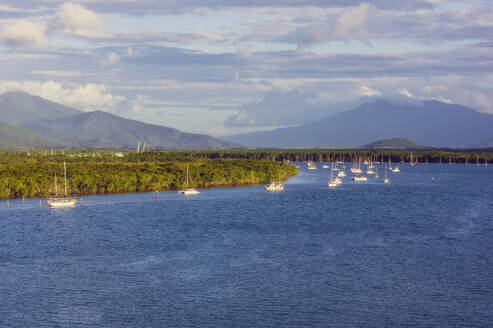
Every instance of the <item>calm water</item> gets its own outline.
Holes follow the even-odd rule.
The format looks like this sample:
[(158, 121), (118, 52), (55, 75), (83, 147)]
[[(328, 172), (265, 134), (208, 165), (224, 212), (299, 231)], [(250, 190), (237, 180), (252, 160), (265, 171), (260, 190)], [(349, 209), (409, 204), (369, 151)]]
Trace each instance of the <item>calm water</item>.
[(391, 183), (386, 185), (374, 178), (366, 183), (354, 183), (347, 176), (343, 185), (334, 190), (327, 189), (328, 170), (307, 171), (303, 164), (299, 175), (290, 179), (282, 193), (266, 193), (261, 186), (226, 189), (205, 190), (199, 195), (185, 199), (174, 192), (161, 193), (158, 202), (150, 193), (84, 197), (84, 204), (72, 209), (52, 210), (38, 207), (39, 200), (11, 201), (8, 209), (4, 200), (0, 204), (0, 327), (361, 327), (404, 326), (427, 327), (493, 327), (493, 166), (420, 164), (416, 167), (400, 165), (401, 173), (390, 174)]

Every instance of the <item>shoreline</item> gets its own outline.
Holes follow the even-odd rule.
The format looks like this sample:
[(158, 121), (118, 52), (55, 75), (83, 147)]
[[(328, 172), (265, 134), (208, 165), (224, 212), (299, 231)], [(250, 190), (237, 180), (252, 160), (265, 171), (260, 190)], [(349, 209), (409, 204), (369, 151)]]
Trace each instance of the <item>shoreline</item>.
[[(157, 190), (144, 190), (140, 191), (134, 190), (128, 191), (107, 192), (101, 193), (81, 193), (69, 195), (68, 197), (74, 197), (79, 198), (84, 196), (105, 195), (131, 194), (136, 193), (155, 193)], [(201, 190), (213, 189), (228, 188), (241, 187), (258, 186), (265, 185), (269, 183), (260, 182), (258, 183), (253, 183), (231, 184), (217, 185), (206, 187), (196, 187), (196, 189)], [(14, 200), (31, 199), (35, 199), (46, 200), (51, 196), (46, 196), (42, 197), (38, 195), (34, 195), (30, 197), (20, 197), (0, 198), (0, 201)], [(179, 191), (179, 188), (164, 188), (159, 190), (159, 193), (164, 192), (168, 192)], [(279, 181), (286, 182), (291, 176), (286, 178)]]

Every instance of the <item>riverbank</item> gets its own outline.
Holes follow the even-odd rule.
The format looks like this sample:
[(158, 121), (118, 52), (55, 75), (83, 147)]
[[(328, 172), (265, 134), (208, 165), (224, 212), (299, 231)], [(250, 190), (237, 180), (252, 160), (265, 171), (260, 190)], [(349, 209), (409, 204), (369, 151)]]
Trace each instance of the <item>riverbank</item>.
[(55, 172), (58, 178), (56, 188), (59, 192), (65, 189), (63, 174), (63, 162), (67, 164), (68, 177), (67, 186), (70, 194), (80, 196), (98, 194), (107, 194), (180, 190), (186, 186), (186, 169), (189, 165), (189, 187), (199, 188), (230, 187), (264, 184), (274, 180), (284, 180), (291, 176), (297, 174), (297, 168), (290, 164), (265, 160), (245, 159), (232, 159), (188, 158), (176, 153), (164, 152), (134, 154), (120, 158), (109, 155), (98, 157), (75, 157), (68, 155), (51, 156), (39, 154), (28, 156), (20, 154), (0, 154), (0, 199), (31, 198), (43, 198), (55, 193)]

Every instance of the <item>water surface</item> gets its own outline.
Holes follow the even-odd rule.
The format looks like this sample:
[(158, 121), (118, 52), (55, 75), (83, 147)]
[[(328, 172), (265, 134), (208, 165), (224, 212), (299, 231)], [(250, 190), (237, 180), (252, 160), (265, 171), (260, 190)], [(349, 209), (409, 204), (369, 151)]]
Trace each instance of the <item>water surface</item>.
[(493, 323), (493, 172), (492, 166), (421, 164), (415, 167), (400, 164), (401, 173), (391, 173), (389, 185), (382, 184), (383, 171), (380, 166), (380, 179), (362, 183), (351, 182), (348, 174), (341, 186), (331, 191), (327, 186), (329, 170), (308, 171), (302, 164), (299, 175), (290, 179), (281, 193), (268, 193), (260, 186), (203, 190), (199, 196), (185, 197), (172, 192), (161, 192), (158, 202), (152, 193), (84, 197), (83, 203), (72, 209), (47, 209), (45, 200), (39, 209), (39, 199), (11, 201), (8, 209), (5, 201), (0, 202), (0, 327), (211, 327), (392, 327), (403, 326), (426, 327), (492, 327)]

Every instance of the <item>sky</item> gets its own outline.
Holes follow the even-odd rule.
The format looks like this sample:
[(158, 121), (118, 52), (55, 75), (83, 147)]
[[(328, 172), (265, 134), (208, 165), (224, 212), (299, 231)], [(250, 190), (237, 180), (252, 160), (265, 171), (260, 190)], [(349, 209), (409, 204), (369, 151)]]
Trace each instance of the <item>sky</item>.
[(174, 0), (87, 0), (75, 2), (52, 0), (2, 0), (0, 7), (0, 92), (19, 90), (86, 111), (101, 110), (129, 118), (176, 128), (188, 132), (204, 133), (219, 136), (300, 124), (322, 118), (345, 109), (367, 97), (396, 97), (413, 100), (432, 99), (469, 106), (479, 111), (493, 114), (493, 0), (446, 1), (442, 0)]

